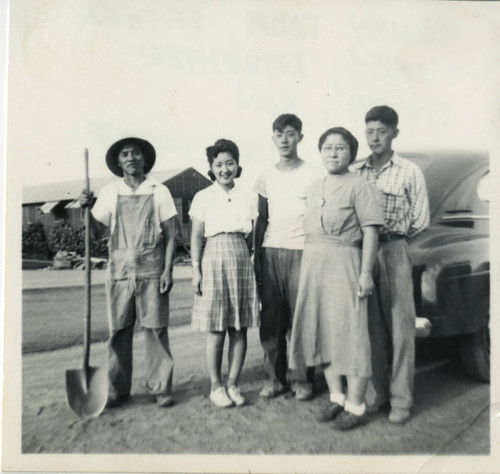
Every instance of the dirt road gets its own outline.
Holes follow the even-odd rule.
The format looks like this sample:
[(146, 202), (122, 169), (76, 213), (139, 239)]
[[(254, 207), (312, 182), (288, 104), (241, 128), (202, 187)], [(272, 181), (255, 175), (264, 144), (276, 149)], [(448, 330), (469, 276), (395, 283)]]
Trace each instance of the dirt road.
[[(83, 325), (83, 306), (84, 294), (83, 285), (84, 273), (80, 270), (32, 270), (23, 272), (23, 288), (22, 297), (23, 331), (22, 352), (26, 353), (63, 348), (82, 343)], [(175, 283), (170, 295), (170, 326), (189, 324), (193, 298), (191, 286), (191, 267), (174, 266), (174, 279)], [(91, 306), (92, 312), (92, 342), (106, 341), (108, 334), (104, 283), (106, 270), (92, 270)]]
[[(23, 353), (58, 349), (82, 343), (83, 325), (83, 289), (76, 287), (52, 288), (23, 291), (22, 299), (23, 303), (23, 338), (22, 347)], [(185, 279), (176, 281), (170, 295), (170, 326), (186, 325), (190, 322), (193, 301), (191, 281)], [(92, 286), (92, 334), (91, 341), (96, 342), (106, 340), (108, 335), (105, 294), (104, 284)]]

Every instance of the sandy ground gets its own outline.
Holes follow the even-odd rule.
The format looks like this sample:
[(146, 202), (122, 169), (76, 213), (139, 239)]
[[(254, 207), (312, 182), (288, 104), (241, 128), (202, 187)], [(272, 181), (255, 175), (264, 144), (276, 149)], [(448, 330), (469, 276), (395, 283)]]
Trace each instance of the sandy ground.
[[(247, 406), (222, 410), (212, 406), (208, 399), (209, 382), (205, 371), (204, 334), (194, 333), (185, 326), (171, 329), (171, 345), (176, 364), (174, 379), (176, 406), (164, 409), (157, 407), (146, 393), (142, 377), (144, 348), (141, 334), (136, 335), (135, 344), (132, 401), (117, 409), (105, 411), (96, 419), (79, 420), (68, 407), (65, 397), (65, 370), (81, 367), (81, 347), (23, 356), (22, 452), (27, 453), (165, 453), (346, 454), (355, 453), (390, 454), (489, 453), (489, 412), (489, 386), (467, 380), (458, 369), (449, 366), (417, 375), (415, 387), (416, 406), (412, 420), (406, 426), (394, 426), (387, 422), (387, 414), (376, 415), (366, 426), (348, 433), (340, 433), (314, 421), (314, 413), (328, 401), (322, 374), (317, 375), (319, 395), (311, 402), (300, 402), (284, 395), (270, 401), (259, 399), (258, 393), (264, 381), (261, 350), (256, 329), (249, 332), (249, 350), (240, 385), (248, 401)], [(105, 364), (105, 343), (93, 344), (91, 365)]]
[[(81, 420), (71, 411), (66, 402), (65, 370), (81, 368), (82, 352), (81, 346), (23, 355), (22, 392), (22, 453), (124, 453), (273, 454), (420, 454), (430, 457), (435, 454), (489, 454), (489, 386), (468, 379), (459, 366), (450, 363), (431, 368), (419, 369), (415, 381), (415, 406), (412, 419), (404, 427), (388, 424), (386, 412), (372, 417), (367, 425), (348, 433), (335, 432), (326, 424), (319, 424), (313, 419), (317, 410), (327, 403), (328, 395), (322, 373), (317, 373), (317, 395), (311, 402), (299, 402), (287, 394), (272, 400), (259, 399), (258, 394), (266, 379), (262, 365), (263, 355), (256, 329), (249, 330), (248, 351), (239, 386), (249, 402), (246, 406), (221, 410), (212, 406), (208, 398), (209, 382), (205, 367), (205, 334), (193, 332), (188, 326), (170, 328), (171, 347), (175, 362), (174, 379), (175, 406), (163, 409), (156, 406), (146, 393), (144, 381), (144, 346), (141, 332), (136, 334), (134, 342), (134, 366), (132, 400), (118, 409), (104, 411), (97, 419)], [(91, 366), (105, 365), (106, 343), (94, 343), (91, 349)]]

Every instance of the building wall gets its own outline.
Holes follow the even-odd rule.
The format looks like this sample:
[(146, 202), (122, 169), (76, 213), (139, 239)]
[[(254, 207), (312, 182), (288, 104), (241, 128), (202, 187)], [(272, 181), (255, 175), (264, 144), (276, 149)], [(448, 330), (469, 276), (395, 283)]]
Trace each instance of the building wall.
[(41, 220), (42, 212), (37, 208), (44, 203), (33, 203), (35, 204), (23, 205), (22, 208), (22, 220), (23, 226), (28, 225), (26, 224), (37, 222)]
[(211, 185), (209, 180), (192, 168), (190, 168), (183, 173), (173, 178), (165, 183), (174, 198), (175, 203), (178, 215), (177, 222), (177, 235), (179, 243), (189, 246), (191, 234), (191, 221), (188, 213), (194, 196), (197, 192)]
[[(211, 182), (204, 176), (192, 168), (188, 168), (183, 172), (164, 183), (169, 190), (174, 200), (178, 215), (177, 222), (177, 238), (180, 243), (189, 246), (191, 231), (191, 224), (188, 212), (194, 195), (199, 191), (211, 185)], [(55, 221), (61, 219), (65, 219), (73, 228), (80, 228), (83, 224), (81, 212), (80, 208), (75, 208), (66, 209), (65, 207), (71, 200), (62, 201), (50, 213), (44, 214), (39, 209), (43, 202), (25, 204), (22, 206), (23, 226), (29, 223), (38, 221), (42, 222), (48, 235), (53, 228)]]
[(80, 209), (65, 209), (65, 207), (70, 201), (60, 201), (62, 202), (49, 213), (44, 213), (40, 210), (40, 206), (44, 203), (39, 203), (27, 204), (22, 206), (22, 221), (23, 227), (32, 222), (40, 222), (44, 225), (47, 236), (51, 232), (57, 220), (65, 220), (74, 228), (80, 228), (83, 224), (83, 222)]

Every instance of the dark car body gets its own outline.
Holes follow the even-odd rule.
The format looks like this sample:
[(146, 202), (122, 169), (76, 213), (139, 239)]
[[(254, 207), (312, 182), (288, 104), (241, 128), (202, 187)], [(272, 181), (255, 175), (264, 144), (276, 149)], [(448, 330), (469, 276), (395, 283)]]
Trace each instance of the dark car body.
[(489, 157), (487, 152), (477, 151), (434, 151), (417, 153), (399, 153), (416, 164), (421, 168), (425, 178), (429, 197), (431, 220), (429, 228), (409, 241), (409, 246), (414, 268), (414, 297), (417, 316), (429, 319), (433, 325), (429, 337), (460, 336), (462, 359), (468, 374), (485, 381), (489, 381), (489, 315), (490, 311), (489, 198), (485, 192), (489, 176)]

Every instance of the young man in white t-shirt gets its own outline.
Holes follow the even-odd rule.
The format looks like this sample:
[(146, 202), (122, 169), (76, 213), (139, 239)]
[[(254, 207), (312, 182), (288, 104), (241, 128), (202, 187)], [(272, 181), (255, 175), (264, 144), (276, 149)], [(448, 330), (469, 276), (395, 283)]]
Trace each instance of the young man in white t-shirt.
[[(303, 137), (301, 120), (293, 114), (282, 114), (273, 123), (273, 140), (279, 152), (279, 162), (263, 172), (254, 185), (254, 189), (259, 195), (259, 213), (255, 228), (255, 270), (262, 304), (260, 338), (265, 354), (265, 364), (270, 382), (264, 386), (260, 393), (260, 397), (271, 398), (287, 391), (286, 373), (287, 369), (287, 338), (291, 332), (297, 294), (301, 260), (304, 241), (302, 222), (307, 191), (313, 182), (320, 177), (320, 173), (300, 158), (297, 153), (297, 148)], [(297, 400), (307, 400), (312, 398), (314, 368), (296, 372), (292, 389)]]

